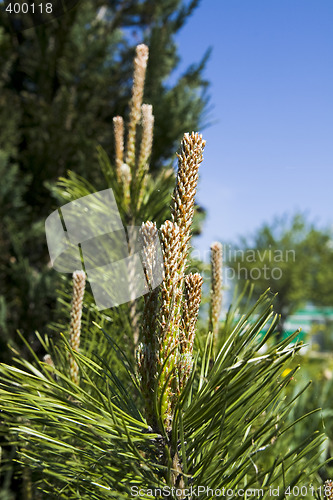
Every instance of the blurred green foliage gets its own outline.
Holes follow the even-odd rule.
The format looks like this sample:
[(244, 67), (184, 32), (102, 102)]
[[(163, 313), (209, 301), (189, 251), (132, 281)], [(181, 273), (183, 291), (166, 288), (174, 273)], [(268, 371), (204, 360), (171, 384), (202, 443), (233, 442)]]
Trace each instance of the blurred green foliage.
[(277, 293), (275, 305), (276, 312), (280, 314), (280, 319), (278, 331), (282, 333), (286, 319), (301, 306), (310, 303), (323, 306), (333, 304), (333, 250), (332, 245), (333, 239), (332, 232), (328, 229), (319, 229), (309, 222), (303, 214), (295, 214), (294, 216), (277, 218), (269, 224), (265, 224), (250, 238), (242, 238), (239, 245), (230, 247), (230, 251), (226, 252), (226, 263), (235, 273), (235, 278), (238, 282), (242, 283), (248, 280), (253, 284), (253, 296), (254, 300), (269, 287), (273, 294)]

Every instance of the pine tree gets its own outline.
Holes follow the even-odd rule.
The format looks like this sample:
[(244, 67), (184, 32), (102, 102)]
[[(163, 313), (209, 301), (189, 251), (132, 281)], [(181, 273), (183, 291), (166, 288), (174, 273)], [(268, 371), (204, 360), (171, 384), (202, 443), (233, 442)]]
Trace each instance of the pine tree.
[[(260, 350), (274, 333), (278, 320), (267, 293), (262, 295), (254, 307), (240, 314), (238, 301), (230, 310), (222, 328), (216, 328), (221, 301), (221, 254), (219, 245), (212, 245), (212, 291), (210, 299), (210, 326), (198, 326), (198, 313), (201, 297), (202, 277), (198, 274), (187, 273), (198, 173), (203, 157), (205, 142), (199, 133), (184, 134), (178, 156), (178, 168), (173, 195), (169, 195), (170, 211), (155, 212), (157, 222), (148, 219), (141, 227), (142, 240), (151, 244), (145, 247), (144, 269), (149, 283), (161, 263), (150, 249), (159, 225), (164, 269), (162, 283), (144, 295), (144, 309), (139, 312), (140, 340), (135, 361), (120, 320), (126, 311), (116, 307), (108, 313), (97, 312), (85, 287), (85, 273), (74, 272), (69, 327), (53, 341), (46, 336), (36, 334), (47, 354), (42, 362), (30, 347), (33, 363), (16, 353), (13, 364), (0, 364), (0, 408), (2, 417), (1, 434), (16, 445), (26, 492), (32, 492), (33, 498), (129, 499), (140, 491), (140, 498), (202, 499), (217, 496), (233, 498), (236, 490), (255, 489), (258, 498), (271, 499), (271, 488), (280, 488), (280, 498), (286, 497), (285, 491), (306, 479), (320, 485), (315, 473), (320, 465), (321, 446), (325, 440), (324, 434), (310, 435), (300, 443), (292, 432), (299, 422), (288, 422), (288, 415), (295, 402), (285, 400), (286, 389), (299, 368), (287, 369), (301, 345), (293, 344), (298, 332), (261, 354)], [(137, 118), (137, 110), (152, 119), (153, 112), (141, 104), (144, 64), (148, 48), (141, 45), (137, 50), (133, 91), (128, 122), (119, 117), (113, 121), (118, 151), (113, 164), (100, 149), (100, 159), (105, 178), (114, 189), (120, 211), (133, 220), (134, 212), (154, 212), (161, 202), (152, 187), (163, 188), (164, 171), (156, 179), (146, 166), (149, 156), (147, 122), (142, 121), (140, 149), (133, 147), (133, 137), (141, 130)], [(95, 190), (87, 181), (73, 174), (59, 183), (63, 193), (71, 200)], [(121, 136), (126, 122), (127, 142), (123, 151)], [(306, 499), (314, 498), (309, 487)], [(136, 324), (130, 326), (134, 338)], [(164, 188), (163, 196), (168, 196), (168, 189)]]

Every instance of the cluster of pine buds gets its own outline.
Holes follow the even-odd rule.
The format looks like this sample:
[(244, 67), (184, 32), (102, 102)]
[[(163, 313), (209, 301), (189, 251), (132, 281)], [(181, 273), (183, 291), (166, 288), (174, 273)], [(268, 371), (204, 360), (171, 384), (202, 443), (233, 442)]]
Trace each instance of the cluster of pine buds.
[[(160, 236), (163, 258), (163, 262), (155, 261), (157, 228), (152, 222), (142, 224), (141, 233), (145, 255), (143, 265), (150, 291), (145, 297), (145, 307), (142, 319), (142, 341), (138, 350), (138, 364), (142, 390), (145, 399), (147, 420), (156, 428), (156, 398), (161, 406), (163, 423), (166, 429), (170, 430), (175, 402), (188, 380), (193, 366), (193, 350), (197, 318), (201, 299), (202, 278), (198, 273), (186, 275), (186, 271), (194, 212), (199, 166), (202, 161), (205, 142), (199, 133), (184, 134), (178, 158), (178, 171), (171, 209), (171, 220), (167, 220), (160, 229)], [(153, 138), (154, 119), (152, 105), (142, 104), (148, 56), (148, 47), (142, 43), (136, 49), (132, 93), (126, 144), (124, 121), (120, 116), (114, 117), (113, 122), (115, 145), (115, 160), (117, 181), (122, 188), (125, 206), (135, 213), (140, 207), (148, 174)], [(85, 284), (85, 273), (78, 271), (73, 274), (73, 295), (70, 330), (70, 345), (74, 352), (79, 350), (80, 340), (82, 306)], [(138, 314), (134, 299), (129, 310), (135, 345), (138, 337)], [(79, 369), (72, 354), (70, 360), (70, 374), (73, 381), (79, 384)], [(156, 288), (153, 283), (155, 275), (160, 273), (159, 266), (163, 267), (164, 277), (161, 285)], [(136, 154), (136, 132), (141, 120), (142, 127), (140, 148)], [(214, 318), (218, 315), (214, 308)]]
[[(115, 160), (117, 181), (122, 191), (122, 201), (129, 223), (133, 226), (137, 214), (142, 204), (149, 176), (149, 164), (152, 148), (153, 139), (154, 119), (152, 105), (143, 104), (144, 86), (148, 60), (149, 49), (145, 44), (141, 44), (136, 47), (132, 91), (132, 95), (130, 103), (129, 121), (127, 125), (127, 139), (125, 145), (125, 129), (123, 117), (119, 116), (113, 117), (113, 122), (115, 149)], [(132, 299), (130, 305), (129, 317), (133, 333), (134, 348), (138, 346), (139, 332), (139, 314), (136, 300)], [(141, 124), (141, 134), (140, 147), (137, 143), (137, 127)], [(130, 279), (130, 288), (132, 282)]]

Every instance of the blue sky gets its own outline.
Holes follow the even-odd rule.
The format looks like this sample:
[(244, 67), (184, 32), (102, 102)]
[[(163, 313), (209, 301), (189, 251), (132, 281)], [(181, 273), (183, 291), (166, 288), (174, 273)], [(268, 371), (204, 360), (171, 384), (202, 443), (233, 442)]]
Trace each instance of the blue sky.
[(264, 222), (271, 222), (275, 216), (302, 210), (319, 226), (333, 224), (333, 16), (333, 2), (329, 0), (203, 0), (177, 37), (181, 60), (180, 71), (201, 58), (210, 45), (213, 50), (204, 75), (211, 83), (210, 93), (212, 109), (210, 116), (215, 123), (201, 132), (207, 140), (197, 199), (207, 210), (208, 214), (202, 236), (194, 240), (194, 244), (203, 254), (209, 247), (212, 240), (237, 241), (239, 235), (249, 235)]

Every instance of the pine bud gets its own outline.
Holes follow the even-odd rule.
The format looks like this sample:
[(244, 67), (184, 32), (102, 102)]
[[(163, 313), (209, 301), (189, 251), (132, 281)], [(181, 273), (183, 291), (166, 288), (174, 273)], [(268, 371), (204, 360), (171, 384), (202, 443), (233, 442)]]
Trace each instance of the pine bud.
[(218, 242), (214, 242), (211, 246), (211, 273), (212, 275), (210, 303), (210, 330), (212, 331), (215, 341), (217, 337), (219, 325), (219, 320), (222, 304), (222, 244)]
[[(84, 271), (75, 271), (73, 274), (73, 294), (71, 314), (70, 333), (70, 344), (71, 348), (75, 351), (79, 350), (80, 343), (81, 325), (82, 309), (84, 293), (85, 288), (86, 276)], [(77, 384), (79, 383), (79, 371), (78, 366), (73, 357), (74, 356), (70, 356), (70, 375), (73, 382)]]
[(134, 71), (132, 95), (130, 110), (130, 115), (128, 127), (128, 133), (126, 157), (125, 161), (130, 167), (133, 173), (135, 166), (135, 149), (136, 127), (140, 119), (141, 111), (141, 107), (143, 95), (145, 78), (148, 58), (148, 47), (143, 44), (137, 46), (136, 51), (136, 56), (134, 62)]
[(121, 171), (123, 163), (124, 143), (124, 126), (123, 117), (117, 116), (113, 118), (114, 133), (115, 147), (115, 157), (116, 167), (117, 179), (120, 183), (122, 179), (122, 175)]

